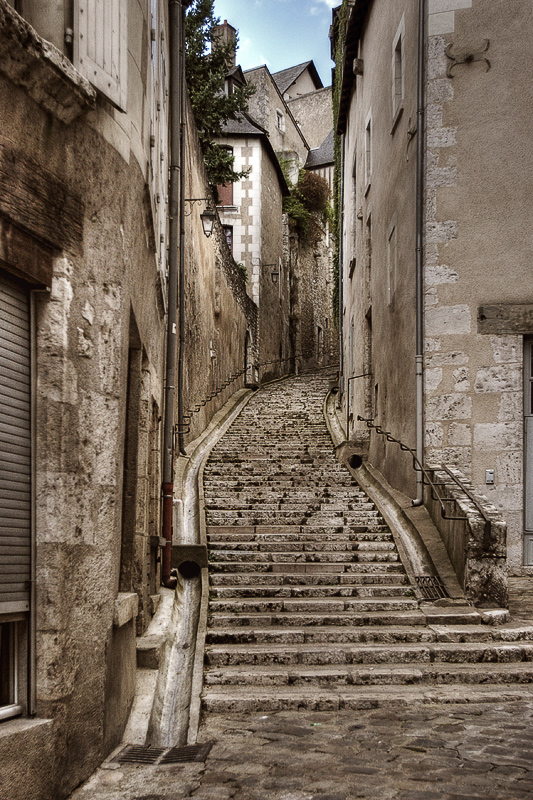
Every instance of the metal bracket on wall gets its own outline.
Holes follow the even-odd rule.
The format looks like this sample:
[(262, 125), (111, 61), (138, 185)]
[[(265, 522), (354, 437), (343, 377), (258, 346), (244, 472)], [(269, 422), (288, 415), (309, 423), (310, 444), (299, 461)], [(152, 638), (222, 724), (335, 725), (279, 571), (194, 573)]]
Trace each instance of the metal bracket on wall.
[(486, 72), (490, 70), (491, 66), (490, 62), (484, 54), (488, 51), (490, 43), (489, 39), (485, 39), (483, 48), (477, 51), (467, 51), (453, 55), (451, 51), (452, 50), (453, 44), (448, 45), (445, 50), (446, 57), (454, 63), (448, 65), (447, 70), (447, 75), (451, 78), (453, 77), (452, 70), (460, 64), (471, 63), (478, 61), (485, 61), (487, 65)]

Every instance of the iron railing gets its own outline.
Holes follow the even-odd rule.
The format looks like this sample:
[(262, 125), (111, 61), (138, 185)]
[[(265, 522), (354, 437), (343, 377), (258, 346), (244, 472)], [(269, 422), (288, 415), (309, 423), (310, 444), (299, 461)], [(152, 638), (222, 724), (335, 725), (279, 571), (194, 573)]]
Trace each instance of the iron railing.
[[(259, 363), (253, 363), (234, 373), (231, 373), (229, 377), (214, 389), (201, 400), (186, 410), (183, 416), (184, 424), (181, 428), (177, 424), (175, 427), (175, 436), (180, 433), (185, 435), (190, 433), (192, 416), (197, 413), (232, 383), (249, 371), (256, 372), (261, 368), (275, 364), (283, 365), (287, 362), (292, 362), (296, 360), (296, 355), (282, 359), (275, 359)], [(308, 374), (322, 370), (338, 368), (338, 364), (329, 364), (325, 366), (299, 372), (298, 375)]]
[(441, 465), (435, 468), (447, 474), (451, 480), (445, 481), (435, 481), (430, 475), (427, 469), (423, 466), (418, 458), (414, 449), (408, 446), (378, 425), (374, 423), (372, 419), (368, 419), (358, 416), (358, 421), (364, 422), (369, 429), (373, 429), (380, 435), (385, 437), (387, 441), (396, 443), (402, 451), (409, 452), (412, 457), (414, 470), (421, 473), (423, 485), (430, 487), (432, 500), (439, 504), (441, 517), (447, 520), (466, 521), (466, 513), (462, 516), (453, 516), (448, 513), (445, 503), (457, 503), (457, 497), (445, 497), (438, 487), (454, 486), (460, 489), (472, 503), (483, 520), (484, 525), (483, 546), (487, 550), (491, 537), (491, 519), (479, 501), (465, 484), (448, 467)]

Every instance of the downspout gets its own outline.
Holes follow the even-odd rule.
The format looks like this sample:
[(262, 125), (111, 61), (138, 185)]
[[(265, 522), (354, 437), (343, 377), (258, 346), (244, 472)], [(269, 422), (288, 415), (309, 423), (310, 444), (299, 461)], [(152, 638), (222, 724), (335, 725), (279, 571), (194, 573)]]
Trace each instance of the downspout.
[[(419, 0), (418, 47), (417, 94), (417, 147), (416, 170), (416, 453), (419, 465), (424, 464), (424, 415), (423, 411), (424, 387), (423, 354), (424, 350), (424, 296), (423, 263), (424, 209), (424, 153), (425, 131), (425, 30), (426, 4), (425, 0)], [(413, 506), (423, 505), (424, 494), (423, 473), (417, 471), (417, 491)]]
[(339, 209), (339, 244), (338, 267), (338, 301), (339, 305), (338, 312), (339, 336), (339, 403), (341, 402), (344, 392), (344, 369), (343, 346), (343, 268), (344, 248), (343, 244), (344, 238), (344, 173), (345, 151), (345, 134), (341, 134), (341, 139), (340, 192)]
[(180, 135), (182, 92), (181, 88), (182, 76), (180, 65), (180, 49), (183, 12), (181, 0), (169, 0), (169, 48), (170, 62), (169, 85), (170, 157), (169, 194), (169, 248), (166, 368), (164, 434), (163, 453), (163, 535), (166, 541), (163, 551), (162, 566), (162, 582), (165, 587), (173, 589), (177, 584), (177, 579), (171, 576), (172, 525), (174, 488), (173, 481), (173, 453), (176, 353), (176, 335), (178, 272), (178, 236), (181, 164)]
[[(180, 172), (180, 197), (179, 218), (180, 232), (179, 255), (179, 339), (178, 362), (178, 450), (181, 455), (186, 455), (184, 440), (183, 380), (184, 364), (185, 340), (185, 209), (184, 199), (185, 195), (185, 171), (183, 167)], [(181, 33), (179, 52), (181, 81), (180, 82), (180, 105), (181, 109), (180, 128), (180, 164), (185, 165), (185, 95), (186, 91), (185, 68), (185, 8), (182, 4)]]

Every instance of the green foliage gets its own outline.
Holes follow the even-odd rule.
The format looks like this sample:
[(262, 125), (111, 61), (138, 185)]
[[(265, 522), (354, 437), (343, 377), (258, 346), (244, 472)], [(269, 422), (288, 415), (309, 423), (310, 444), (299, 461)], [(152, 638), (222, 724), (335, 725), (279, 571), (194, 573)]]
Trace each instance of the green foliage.
[[(312, 225), (314, 215), (320, 216), (324, 223), (330, 218), (331, 210), (329, 199), (330, 193), (327, 181), (319, 175), (300, 169), (297, 183), (292, 186), (290, 195), (284, 198), (283, 205), (283, 210), (288, 214), (296, 229), (303, 239), (308, 240), (312, 233), (312, 239), (316, 234), (316, 225)], [(289, 172), (291, 162), (286, 160), (284, 163), (280, 162), (285, 175)]]
[(248, 274), (246, 265), (241, 262), (237, 262), (234, 260), (235, 265), (240, 271), (243, 276), (245, 282), (246, 282), (248, 278)]
[(215, 29), (220, 20), (214, 16), (214, 0), (193, 0), (186, 17), (186, 77), (189, 94), (210, 183), (214, 187), (234, 182), (247, 175), (247, 171), (237, 172), (233, 169), (234, 160), (232, 155), (215, 141), (222, 134), (224, 124), (229, 120), (236, 120), (239, 114), (247, 110), (249, 99), (256, 89), (253, 85), (235, 86), (233, 92), (227, 96), (224, 92), (224, 83), (230, 61), (233, 55), (233, 47), (231, 43), (224, 44)]

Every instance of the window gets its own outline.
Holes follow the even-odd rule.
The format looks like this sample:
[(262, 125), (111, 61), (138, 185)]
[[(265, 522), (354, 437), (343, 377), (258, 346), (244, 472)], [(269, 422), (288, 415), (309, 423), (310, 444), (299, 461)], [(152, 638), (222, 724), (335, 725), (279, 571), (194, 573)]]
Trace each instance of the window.
[(77, 69), (109, 100), (121, 110), (126, 111), (127, 89), (127, 60), (128, 56), (127, 25), (127, 10), (128, 0), (74, 0), (74, 63)]
[(370, 186), (372, 169), (372, 121), (371, 112), (369, 112), (365, 124), (365, 151), (364, 156), (365, 182), (366, 190), (367, 192)]
[(0, 363), (0, 394), (2, 398), (3, 433), (0, 443), (0, 457), (4, 489), (0, 505), (0, 649), (0, 720), (23, 713), (27, 680), (28, 614), (30, 607), (32, 574), (31, 551), (32, 542), (31, 503), (31, 337), (29, 293), (25, 284), (0, 271), (0, 349), (11, 356)]
[(395, 292), (397, 277), (397, 262), (398, 258), (397, 249), (397, 232), (396, 215), (389, 227), (387, 238), (387, 301), (390, 306)]
[(276, 126), (280, 132), (285, 132), (285, 120), (284, 116), (282, 112), (278, 110), (276, 110)]
[[(223, 185), (218, 185), (217, 187), (218, 201), (216, 205), (226, 207), (234, 207), (234, 199), (233, 184), (231, 181), (229, 184)], [(224, 146), (223, 148), (229, 155), (233, 157), (233, 147), (229, 146)]]
[(223, 231), (225, 236), (226, 242), (231, 253), (233, 254), (233, 226), (227, 225), (223, 225)]
[(404, 19), (403, 16), (393, 42), (392, 65), (392, 102), (393, 132), (403, 110), (404, 92)]

